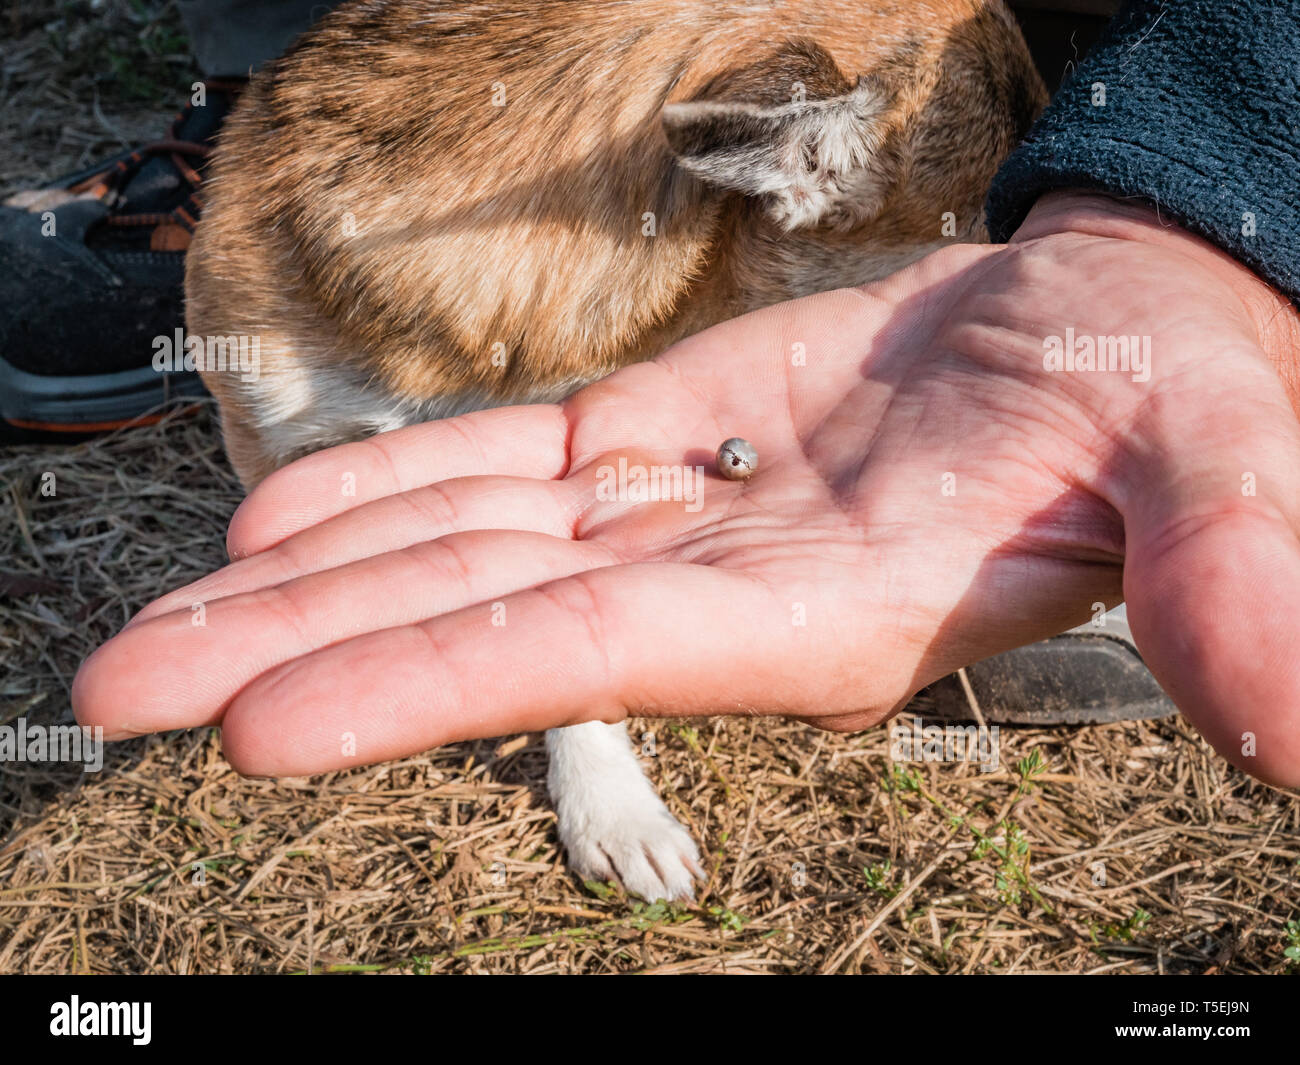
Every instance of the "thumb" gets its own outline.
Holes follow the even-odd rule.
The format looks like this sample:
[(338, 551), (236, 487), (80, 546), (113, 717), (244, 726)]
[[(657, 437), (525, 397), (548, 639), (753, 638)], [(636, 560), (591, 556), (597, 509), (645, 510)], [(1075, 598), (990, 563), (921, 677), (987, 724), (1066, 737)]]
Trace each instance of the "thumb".
[(1255, 777), (1279, 786), (1300, 787), (1300, 542), (1296, 509), (1300, 496), (1300, 443), (1294, 417), (1269, 403), (1250, 412), (1257, 420), (1249, 427), (1216, 424), (1214, 432), (1184, 439), (1177, 455), (1171, 450), (1149, 470), (1155, 490), (1127, 493), (1132, 501), (1120, 508), (1125, 520), (1126, 552), (1124, 588), (1131, 628), (1146, 663), (1178, 706), (1221, 755)]

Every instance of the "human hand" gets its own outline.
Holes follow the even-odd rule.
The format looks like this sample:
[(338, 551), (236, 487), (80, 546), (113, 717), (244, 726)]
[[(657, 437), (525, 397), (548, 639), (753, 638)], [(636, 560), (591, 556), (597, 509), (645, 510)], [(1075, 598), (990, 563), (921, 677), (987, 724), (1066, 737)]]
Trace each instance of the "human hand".
[[(920, 687), (964, 664), (1061, 631), (1125, 597), (1139, 650), (1180, 707), (1225, 757), (1267, 781), (1300, 784), (1300, 664), (1292, 635), (1300, 621), (1300, 437), (1291, 367), (1300, 348), (1295, 311), (1242, 266), (1182, 230), (1162, 228), (1149, 211), (1093, 196), (1058, 194), (1043, 199), (1009, 246), (951, 246), (875, 285), (812, 296), (720, 325), (553, 405), (494, 410), (403, 430), (313, 455), (272, 475), (241, 505), (230, 526), (231, 565), (155, 602), (82, 665), (72, 692), (78, 719), (116, 736), (220, 723), (231, 764), (250, 774), (298, 774), (398, 757), (447, 742), (629, 715), (784, 714), (834, 729), (861, 729), (889, 717)], [(748, 484), (707, 477), (700, 507), (599, 498), (600, 467), (706, 464), (720, 440), (736, 434), (756, 444), (762, 466)], [(1151, 336), (1150, 376), (1044, 370), (1044, 337)]]

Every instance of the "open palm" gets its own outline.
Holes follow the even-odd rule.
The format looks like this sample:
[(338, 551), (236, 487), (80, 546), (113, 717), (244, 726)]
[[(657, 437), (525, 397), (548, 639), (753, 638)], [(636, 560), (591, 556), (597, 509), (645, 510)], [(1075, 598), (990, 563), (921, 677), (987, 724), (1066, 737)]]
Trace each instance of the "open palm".
[[(780, 713), (841, 729), (882, 721), (922, 685), (973, 660), (1058, 632), (1125, 598), (1140, 649), (1173, 697), (1224, 754), (1265, 779), (1300, 781), (1300, 664), (1293, 652), (1300, 602), (1298, 524), (1300, 431), (1278, 363), (1294, 352), (1293, 315), (1245, 271), (1195, 239), (1104, 201), (1055, 197), (1040, 206), (1012, 245), (951, 247), (876, 285), (815, 296), (728, 322), (586, 388), (561, 405), (506, 408), (423, 425), (317, 454), (273, 474), (243, 504), (230, 526), (232, 565), (151, 605), (82, 667), (73, 692), (79, 719), (119, 735), (220, 722), (231, 762), (246, 772), (292, 774), (392, 758), (454, 740), (641, 714)], [(1069, 328), (1080, 334), (1152, 337), (1150, 380), (1119, 373), (1047, 373), (1043, 339)], [(613, 470), (705, 467), (698, 498), (648, 501), (609, 491)], [(726, 481), (711, 470), (713, 449), (731, 435), (756, 445), (761, 469), (748, 483)]]

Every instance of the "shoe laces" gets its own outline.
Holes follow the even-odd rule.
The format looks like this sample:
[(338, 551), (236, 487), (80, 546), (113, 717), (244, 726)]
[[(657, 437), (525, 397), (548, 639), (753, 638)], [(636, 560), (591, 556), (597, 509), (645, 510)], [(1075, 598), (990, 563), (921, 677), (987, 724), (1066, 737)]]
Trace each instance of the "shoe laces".
[[(113, 226), (154, 226), (168, 222), (179, 224), (192, 233), (203, 205), (199, 189), (202, 183), (200, 169), (212, 153), (212, 144), (182, 138), (177, 133), (194, 110), (194, 104), (189, 101), (174, 118), (168, 136), (138, 147), (128, 156), (117, 161), (110, 170), (91, 177), (74, 187), (75, 191), (92, 190), (112, 203), (122, 195), (128, 183), (149, 160), (160, 157), (167, 157), (190, 190), (186, 199), (175, 207), (163, 212), (110, 214), (104, 221)], [(220, 91), (236, 96), (243, 87), (243, 81), (220, 79), (207, 79), (205, 89)]]

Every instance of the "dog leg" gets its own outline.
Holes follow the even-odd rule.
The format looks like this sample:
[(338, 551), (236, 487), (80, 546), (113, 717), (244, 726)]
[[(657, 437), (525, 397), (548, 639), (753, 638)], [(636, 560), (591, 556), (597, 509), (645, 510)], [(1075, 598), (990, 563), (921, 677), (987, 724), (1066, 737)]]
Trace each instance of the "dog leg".
[(673, 817), (644, 774), (622, 724), (587, 723), (546, 732), (549, 760), (548, 787), (558, 818), (558, 836), (568, 852), (570, 866), (585, 879), (601, 880), (616, 879), (630, 892), (652, 901), (661, 898), (687, 900), (693, 896), (695, 877), (703, 878), (697, 846), (683, 825)]

